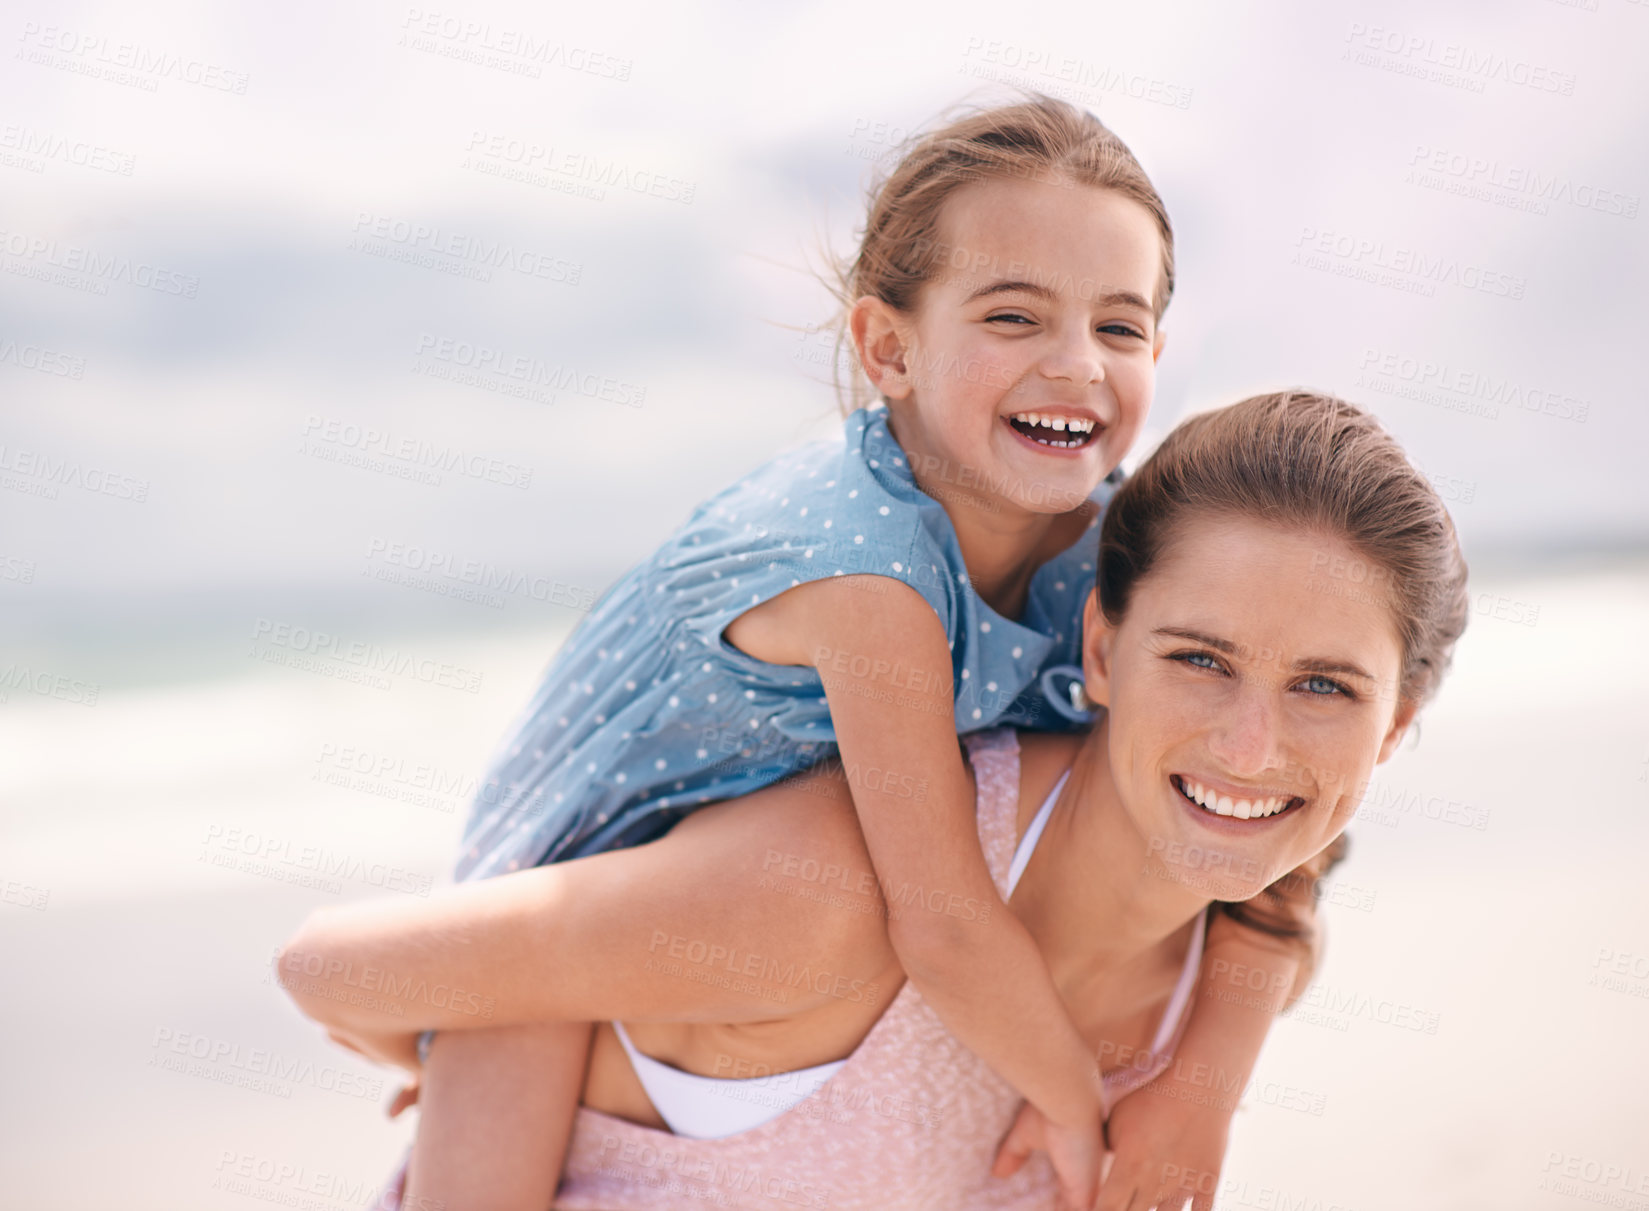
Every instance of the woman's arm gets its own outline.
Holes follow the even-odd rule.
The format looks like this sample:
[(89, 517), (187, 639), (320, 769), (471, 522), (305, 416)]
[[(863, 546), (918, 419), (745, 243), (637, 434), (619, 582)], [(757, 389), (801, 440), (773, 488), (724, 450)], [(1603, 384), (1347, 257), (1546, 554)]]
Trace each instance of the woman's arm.
[(777, 974), (809, 964), (849, 979), (874, 979), (892, 961), (875, 886), (855, 891), (869, 900), (864, 913), (767, 890), (763, 881), (786, 861), (819, 863), (819, 869), (869, 870), (868, 860), (843, 778), (815, 772), (728, 803), (706, 806), (651, 844), (444, 888), (425, 900), (371, 901), (314, 911), (276, 959), (277, 975), (305, 1014), (335, 1030), (389, 1040), (429, 1030), (462, 1030), (550, 1021), (648, 1020), (732, 1022), (782, 1018), (826, 1002), (832, 992), (774, 983)]

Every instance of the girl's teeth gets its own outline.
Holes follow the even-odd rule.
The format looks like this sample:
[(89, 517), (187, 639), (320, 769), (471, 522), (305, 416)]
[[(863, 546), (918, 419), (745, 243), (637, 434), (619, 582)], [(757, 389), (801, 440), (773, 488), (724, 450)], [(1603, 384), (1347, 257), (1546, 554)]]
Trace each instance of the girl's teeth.
[[(1033, 430), (1040, 429), (1046, 432), (1031, 434), (1032, 438), (1044, 444), (1060, 447), (1069, 447), (1083, 444), (1095, 428), (1095, 421), (1085, 418), (1058, 416), (1036, 412), (1027, 412), (1013, 415), (1010, 419)], [(1077, 435), (1068, 440), (1055, 439), (1052, 434), (1067, 432)]]
[(1186, 795), (1205, 810), (1218, 815), (1240, 819), (1253, 819), (1273, 815), (1283, 809), (1291, 801), (1284, 797), (1269, 797), (1265, 799), (1252, 801), (1217, 795), (1197, 783), (1181, 778), (1181, 785)]

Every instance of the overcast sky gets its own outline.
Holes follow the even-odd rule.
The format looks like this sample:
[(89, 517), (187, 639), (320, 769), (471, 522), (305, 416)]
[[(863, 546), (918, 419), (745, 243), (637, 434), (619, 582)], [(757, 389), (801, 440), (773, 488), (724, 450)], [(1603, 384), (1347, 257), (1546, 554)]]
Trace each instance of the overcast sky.
[[(599, 590), (681, 521), (693, 504), (782, 447), (838, 427), (821, 344), (790, 329), (826, 318), (829, 300), (807, 271), (824, 245), (847, 249), (876, 158), (949, 105), (1024, 82), (1087, 104), (1131, 144), (1165, 197), (1178, 235), (1179, 289), (1169, 313), (1151, 437), (1191, 411), (1289, 384), (1328, 388), (1374, 408), (1445, 491), (1471, 554), (1642, 542), (1649, 533), (1648, 416), (1641, 400), (1649, 180), (1649, 4), (1615, 0), (1439, 4), (932, 5), (484, 5), (457, 17), (407, 4), (228, 6), (160, 0), (149, 5), (10, 5), (0, 35), (0, 472), (0, 606), (26, 627), (93, 605), (101, 615), (177, 602), (367, 591), (390, 614), (411, 600), (362, 581), (389, 543), (415, 544)], [(498, 373), (454, 382), (469, 348), (537, 361), (592, 386), (515, 399)], [(465, 252), (502, 237), (530, 269), (479, 266)], [(409, 450), (481, 457), (425, 483)]]

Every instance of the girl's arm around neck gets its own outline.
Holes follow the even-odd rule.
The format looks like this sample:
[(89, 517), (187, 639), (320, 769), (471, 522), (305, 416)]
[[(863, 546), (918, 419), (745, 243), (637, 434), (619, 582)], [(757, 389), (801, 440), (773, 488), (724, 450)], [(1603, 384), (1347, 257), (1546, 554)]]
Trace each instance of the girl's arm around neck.
[[(728, 640), (761, 660), (815, 665), (823, 682), (847, 780), (877, 879), (889, 908), (888, 934), (903, 969), (952, 1032), (1058, 1125), (1098, 1124), (1101, 1102), (1099, 1069), (1053, 986), (1049, 969), (1025, 927), (1005, 907), (989, 873), (978, 834), (975, 796), (956, 737), (951, 653), (946, 632), (927, 601), (907, 585), (881, 577), (843, 576), (795, 588), (727, 628)], [(943, 672), (943, 677), (909, 677), (911, 668)]]

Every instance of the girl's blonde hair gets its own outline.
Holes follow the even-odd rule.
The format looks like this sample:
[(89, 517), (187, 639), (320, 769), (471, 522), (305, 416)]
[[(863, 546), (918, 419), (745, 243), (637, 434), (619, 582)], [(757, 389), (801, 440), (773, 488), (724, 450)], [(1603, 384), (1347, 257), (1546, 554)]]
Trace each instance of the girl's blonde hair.
[[(870, 294), (904, 313), (914, 310), (921, 287), (934, 278), (951, 252), (942, 241), (939, 228), (943, 205), (959, 188), (976, 181), (1006, 178), (1042, 180), (1112, 190), (1142, 205), (1156, 222), (1161, 238), (1161, 273), (1153, 304), (1159, 322), (1174, 287), (1173, 233), (1164, 202), (1127, 146), (1091, 113), (1059, 100), (1031, 92), (1023, 102), (965, 112), (942, 127), (909, 140), (895, 169), (871, 186), (863, 236), (856, 257), (835, 264), (829, 285), (840, 307), (834, 321), (838, 395), (845, 412), (866, 406), (879, 397), (853, 356), (847, 317), (856, 299)], [(840, 369), (845, 349), (852, 368), (844, 390)]]

